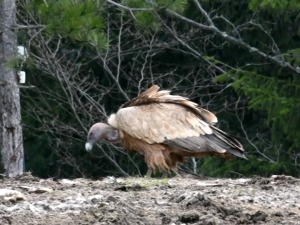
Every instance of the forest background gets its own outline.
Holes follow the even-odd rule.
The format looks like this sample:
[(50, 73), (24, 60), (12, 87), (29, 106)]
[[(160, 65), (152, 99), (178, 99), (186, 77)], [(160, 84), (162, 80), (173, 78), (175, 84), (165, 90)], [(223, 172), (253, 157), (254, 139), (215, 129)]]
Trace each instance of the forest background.
[(285, 174), (299, 176), (300, 166), (300, 2), (296, 0), (153, 0), (146, 1), (132, 0), (116, 1), (110, 0), (47, 0), (26, 0), (17, 2), (18, 36), (18, 44), (27, 47), (28, 57), (24, 64), (20, 58), (11, 59), (11, 67), (26, 71), (27, 79), (26, 84), (20, 88), (25, 156), (25, 170), (41, 177), (100, 177), (110, 175), (120, 176), (129, 175), (144, 175), (147, 169), (142, 156), (126, 151), (119, 145), (101, 144), (90, 154), (83, 149), (88, 129), (94, 122), (103, 121), (122, 104), (153, 84), (158, 84), (164, 89), (170, 89), (173, 93), (186, 96), (203, 107), (215, 113), (219, 120), (218, 126), (241, 141), (247, 153), (248, 161), (237, 159), (227, 160), (217, 158), (192, 159), (181, 168), (201, 175), (234, 177), (258, 175)]

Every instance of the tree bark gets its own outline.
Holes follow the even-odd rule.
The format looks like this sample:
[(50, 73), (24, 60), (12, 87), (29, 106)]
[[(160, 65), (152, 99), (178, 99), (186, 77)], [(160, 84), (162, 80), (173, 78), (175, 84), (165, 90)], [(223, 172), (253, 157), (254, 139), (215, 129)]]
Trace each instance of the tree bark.
[(22, 131), (21, 118), (20, 95), (16, 70), (8, 67), (8, 61), (15, 57), (16, 57), (17, 47), (16, 24), (16, 5), (14, 0), (1, 0), (0, 3), (0, 116), (0, 139), (1, 161), (4, 170), (4, 174), (8, 177), (14, 177), (23, 174), (24, 170), (24, 155)]

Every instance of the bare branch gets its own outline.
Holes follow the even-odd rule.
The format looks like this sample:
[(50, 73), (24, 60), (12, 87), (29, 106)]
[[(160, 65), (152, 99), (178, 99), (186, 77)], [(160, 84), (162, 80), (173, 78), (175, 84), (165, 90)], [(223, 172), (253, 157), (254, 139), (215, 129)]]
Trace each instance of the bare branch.
[(251, 53), (254, 53), (259, 55), (282, 67), (285, 67), (290, 69), (297, 73), (300, 73), (300, 67), (296, 67), (292, 66), (289, 62), (284, 61), (276, 56), (271, 56), (263, 52), (255, 47), (251, 46), (243, 41), (227, 34), (226, 32), (219, 30), (212, 22), (212, 24), (208, 26), (197, 22), (181, 15), (176, 12), (169, 9), (167, 9), (167, 12), (171, 15), (186, 22), (199, 28), (205, 30), (210, 31), (222, 37), (226, 40), (237, 45), (242, 47), (246, 49)]
[(120, 8), (130, 11), (150, 11), (154, 9), (152, 8), (131, 8), (121, 4), (113, 1), (111, 0), (105, 0), (108, 2)]

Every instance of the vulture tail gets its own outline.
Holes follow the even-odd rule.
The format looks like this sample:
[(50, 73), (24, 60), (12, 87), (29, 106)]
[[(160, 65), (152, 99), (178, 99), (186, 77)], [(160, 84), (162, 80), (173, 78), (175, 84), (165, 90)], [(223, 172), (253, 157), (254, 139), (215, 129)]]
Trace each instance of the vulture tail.
[(214, 155), (215, 154), (224, 154), (228, 155), (228, 154), (236, 156), (240, 158), (247, 159), (244, 153), (244, 150), (240, 142), (235, 139), (231, 137), (223, 131), (213, 126), (210, 126), (214, 133), (210, 134), (196, 136), (183, 138), (179, 138), (168, 140), (166, 139), (164, 143), (176, 148), (184, 149), (189, 152), (194, 153), (206, 153)]
[(211, 127), (213, 131), (213, 134), (209, 135), (205, 135), (207, 139), (211, 141), (222, 148), (226, 150), (227, 152), (240, 158), (247, 159), (247, 157), (245, 156), (243, 147), (241, 143), (234, 138), (229, 136), (228, 134), (216, 127), (212, 126)]

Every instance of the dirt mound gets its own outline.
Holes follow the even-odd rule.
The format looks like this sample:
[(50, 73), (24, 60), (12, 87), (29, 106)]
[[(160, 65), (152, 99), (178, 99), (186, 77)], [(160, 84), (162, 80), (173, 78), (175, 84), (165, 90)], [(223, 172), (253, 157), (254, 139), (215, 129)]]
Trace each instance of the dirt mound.
[(300, 180), (289, 176), (273, 176), (269, 178), (258, 177), (246, 179), (197, 179), (189, 177), (184, 178), (158, 179), (134, 178), (119, 178), (109, 177), (96, 181), (84, 179), (66, 180), (41, 179), (27, 175), (16, 179), (0, 180), (0, 225), (39, 224), (43, 225), (66, 224), (79, 224), (83, 225), (94, 224), (128, 224), (132, 225), (151, 224), (155, 225), (162, 224), (174, 225), (185, 224), (209, 225), (220, 224), (300, 224)]

